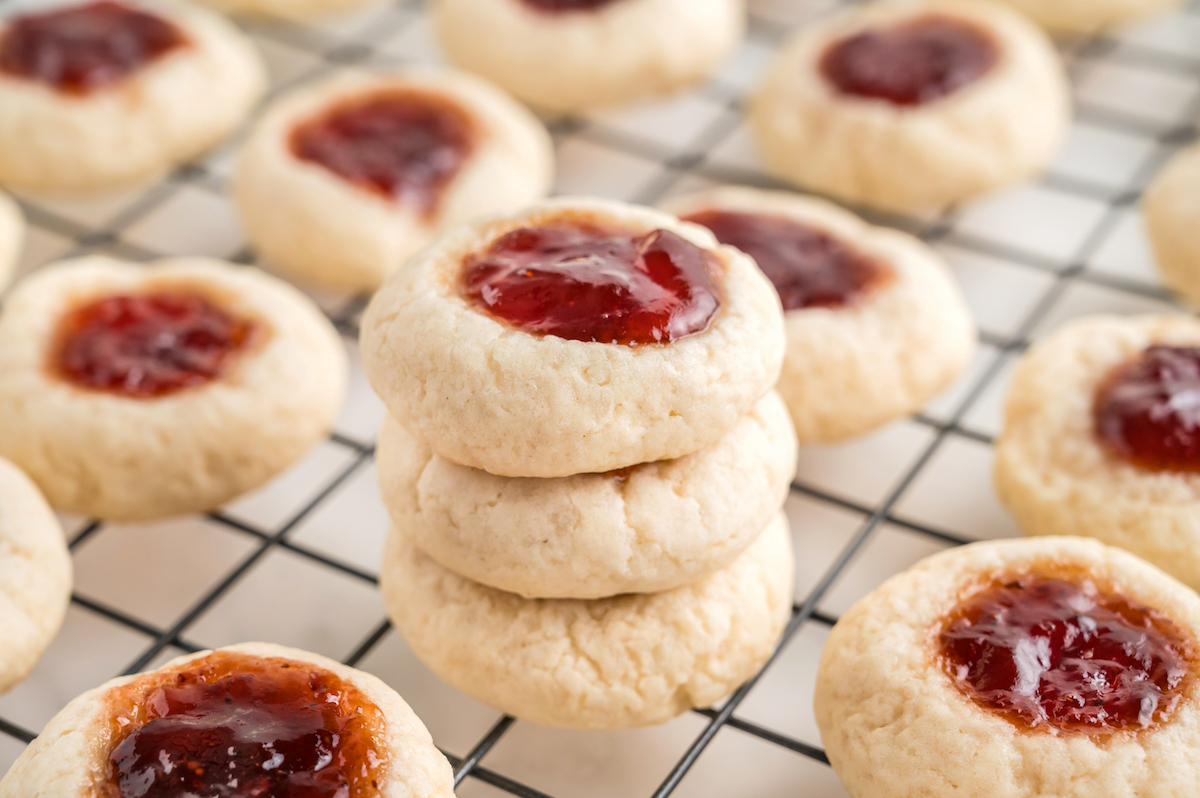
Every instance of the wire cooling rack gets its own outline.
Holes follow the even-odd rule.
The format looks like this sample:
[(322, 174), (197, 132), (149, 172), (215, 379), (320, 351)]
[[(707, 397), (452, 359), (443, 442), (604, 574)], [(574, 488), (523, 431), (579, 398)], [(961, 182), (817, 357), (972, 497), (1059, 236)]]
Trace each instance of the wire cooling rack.
[[(263, 489), (211, 514), (152, 524), (114, 524), (64, 517), (76, 570), (76, 586), (65, 627), (31, 677), (0, 700), (0, 772), (70, 698), (112, 676), (154, 666), (179, 653), (258, 638), (313, 650), (374, 672), (398, 689), (421, 716), (454, 766), (460, 796), (844, 796), (822, 752), (810, 709), (816, 665), (828, 629), (848, 606), (889, 575), (946, 546), (1017, 534), (990, 488), (991, 443), (1011, 362), (1033, 340), (1068, 318), (1089, 313), (1162, 311), (1173, 307), (1154, 274), (1141, 233), (1137, 205), (1143, 186), (1169, 156), (1195, 138), (1200, 99), (1200, 7), (1110, 37), (1064, 43), (1078, 112), (1065, 150), (1043, 179), (933, 218), (874, 218), (916, 233), (947, 255), (982, 329), (980, 351), (962, 381), (918, 415), (845, 445), (805, 449), (788, 504), (797, 554), (798, 585), (791, 621), (769, 666), (717, 708), (696, 711), (653, 729), (608, 733), (562, 732), (512, 720), (443, 685), (419, 663), (390, 627), (374, 586), (387, 519), (375, 486), (372, 442), (383, 412), (362, 375), (354, 348), (362, 297), (314, 296), (342, 333), (353, 365), (349, 400), (333, 434), (309, 457)], [(763, 0), (753, 3), (750, 35), (736, 57), (709, 84), (682, 95), (631, 109), (551, 121), (559, 162), (558, 191), (654, 204), (670, 194), (720, 183), (776, 186), (762, 173), (741, 121), (744, 97), (789, 29), (842, 3), (837, 0)], [(225, 194), (235, 140), (141, 191), (79, 202), (20, 197), (31, 231), (23, 269), (63, 257), (99, 251), (138, 260), (199, 253), (253, 263)], [(405, 0), (325, 25), (251, 24), (247, 29), (269, 60), (274, 93), (343, 66), (374, 66), (439, 60), (420, 1)], [(0, 0), (0, 15), (36, 3)]]

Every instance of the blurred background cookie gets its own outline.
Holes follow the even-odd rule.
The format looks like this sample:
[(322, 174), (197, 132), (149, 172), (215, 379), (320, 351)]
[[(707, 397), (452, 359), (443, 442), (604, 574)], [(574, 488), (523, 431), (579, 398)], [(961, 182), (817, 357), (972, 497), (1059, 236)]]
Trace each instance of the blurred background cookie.
[(1093, 537), (1136, 553), (1194, 588), (1200, 588), (1200, 321), (1181, 315), (1131, 317), (1102, 316), (1076, 320), (1033, 346), (1016, 367), (1006, 400), (1004, 428), (996, 443), (995, 487), (1023, 531), (1032, 535), (1077, 535)]
[(1029, 16), (1040, 24), (1057, 33), (1085, 34), (1137, 21), (1182, 5), (1182, 0), (1002, 0)]
[(943, 259), (917, 238), (895, 230), (869, 225), (850, 213), (821, 200), (786, 193), (729, 187), (673, 199), (665, 206), (685, 220), (708, 227), (720, 241), (750, 255), (776, 288), (784, 307), (787, 348), (778, 389), (788, 405), (801, 443), (834, 441), (861, 434), (918, 409), (961, 375), (975, 347), (974, 323)]
[(12, 198), (0, 190), (0, 288), (6, 286), (16, 269), (25, 238), (26, 226), (20, 209)]
[(1020, 14), (996, 3), (947, 0), (869, 3), (802, 28), (776, 57), (750, 106), (750, 124), (769, 171), (797, 186), (848, 201), (899, 211), (932, 210), (1034, 177), (1056, 153), (1066, 129), (1070, 108), (1066, 78), (1057, 53), (1046, 35)]
[(627, 103), (676, 90), (702, 80), (730, 55), (741, 40), (745, 26), (745, 0), (438, 0), (433, 7), (433, 18), (442, 47), (454, 64), (489, 78), (519, 98), (544, 109), (568, 111)]
[(333, 327), (306, 296), (256, 269), (203, 259), (166, 260), (149, 268), (95, 255), (46, 267), (17, 284), (0, 313), (0, 452), (27, 472), (55, 507), (90, 516), (123, 519), (151, 518), (210, 509), (265, 482), (305, 453), (326, 435), (341, 405), (347, 376), (344, 350)]
[(1143, 195), (1143, 208), (1146, 227), (1158, 270), (1164, 282), (1194, 307), (1200, 307), (1200, 239), (1196, 232), (1200, 229), (1200, 147), (1192, 147), (1175, 156), (1159, 173)]
[(267, 261), (283, 272), (313, 284), (340, 290), (374, 290), (410, 256), (450, 227), (479, 216), (513, 212), (545, 196), (552, 182), (554, 156), (550, 138), (537, 118), (487, 82), (460, 72), (426, 70), (401, 73), (346, 73), (295, 89), (272, 105), (256, 125), (239, 157), (233, 192), (247, 236)]
[(28, 191), (81, 191), (111, 188), (152, 178), (218, 144), (243, 120), (264, 91), (266, 78), (262, 60), (248, 39), (222, 16), (190, 5), (117, 0), (94, 1), (17, 14), (0, 21), (0, 157), (0, 185)]

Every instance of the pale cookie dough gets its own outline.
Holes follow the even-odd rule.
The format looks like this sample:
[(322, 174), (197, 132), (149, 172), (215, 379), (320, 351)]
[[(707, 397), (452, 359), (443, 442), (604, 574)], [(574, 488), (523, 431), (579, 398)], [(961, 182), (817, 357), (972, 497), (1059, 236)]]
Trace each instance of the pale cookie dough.
[[(513, 212), (546, 196), (552, 181), (554, 159), (552, 143), (543, 125), (526, 109), (483, 80), (463, 73), (426, 70), (379, 74), (348, 72), (292, 91), (272, 105), (256, 124), (240, 156), (233, 182), (234, 195), (246, 234), (268, 262), (290, 275), (335, 290), (373, 290), (411, 256), (453, 226), (483, 215)], [(473, 148), (457, 173), (445, 184), (431, 212), (351, 183), (318, 163), (302, 160), (293, 154), (289, 139), (295, 126), (347, 101), (392, 92), (434, 96), (463, 110), (473, 123)]]
[(831, 442), (861, 434), (913, 412), (951, 384), (963, 372), (975, 348), (976, 332), (972, 317), (943, 259), (923, 242), (900, 231), (874, 226), (828, 202), (794, 194), (728, 187), (677, 198), (665, 207), (683, 218), (710, 209), (784, 217), (831, 236), (891, 271), (854, 303), (839, 307), (807, 307), (785, 311), (787, 348), (777, 389), (786, 401), (801, 443)]
[(990, 798), (1131, 798), (1191, 798), (1200, 779), (1200, 680), (1193, 679), (1172, 716), (1156, 728), (1137, 733), (1119, 732), (1107, 734), (1022, 728), (999, 713), (973, 702), (953, 681), (940, 661), (937, 640), (945, 620), (964, 598), (992, 575), (1020, 575), (1046, 567), (1073, 569), (1131, 599), (1164, 612), (1193, 642), (1200, 633), (1200, 598), (1161, 571), (1120, 550), (1076, 537), (980, 543), (938, 554), (890, 580), (848, 611), (831, 632), (818, 672), (814, 709), (826, 753), (848, 793), (856, 798), (983, 796)]
[(69, 602), (72, 582), (72, 567), (59, 522), (34, 484), (10, 462), (0, 459), (0, 693), (5, 692), (27, 676), (60, 628)]
[[(184, 46), (171, 51), (120, 81), (80, 96), (64, 94), (44, 83), (0, 72), (0, 185), (33, 192), (87, 191), (106, 189), (153, 179), (173, 166), (197, 156), (226, 138), (246, 117), (265, 89), (267, 75), (261, 58), (246, 36), (220, 15), (189, 5), (135, 0), (126, 4), (155, 13), (177, 25), (189, 40)], [(0, 38), (6, 26), (0, 20)]]
[(1134, 22), (1181, 6), (1183, 0), (1002, 0), (1024, 13), (1043, 26), (1057, 33), (1088, 34), (1101, 30)]
[[(639, 463), (680, 457), (712, 445), (777, 382), (784, 346), (783, 320), (777, 295), (749, 258), (730, 247), (720, 247), (707, 230), (651, 209), (600, 200), (569, 198), (551, 201), (515, 216), (461, 226), (408, 263), (376, 294), (363, 319), (361, 341), (366, 376), (398, 422), (446, 460), (505, 476), (557, 477), (619, 469)], [(723, 267), (724, 300), (707, 329), (668, 344), (632, 345), (586, 342), (522, 332), (474, 307), (459, 288), (463, 259), (512, 230), (563, 219), (586, 219), (637, 231), (667, 230), (712, 253)]]
[(7, 194), (0, 192), (0, 288), (6, 286), (15, 272), (25, 236), (25, 223), (19, 207)]
[(741, 42), (745, 28), (745, 0), (613, 0), (596, 8), (555, 11), (538, 10), (525, 0), (441, 0), (433, 6), (434, 22), (443, 49), (454, 64), (486, 76), (522, 100), (549, 110), (570, 111), (627, 103), (663, 94), (694, 84), (711, 74)]
[(995, 481), (1000, 496), (1026, 535), (1086, 535), (1134, 552), (1196, 589), (1200, 589), (1200, 474), (1146, 470), (1108, 454), (1093, 431), (1093, 403), (1097, 388), (1113, 368), (1139, 355), (1151, 344), (1200, 346), (1200, 322), (1188, 316), (1098, 317), (1073, 322), (1034, 346), (1021, 360), (1013, 376), (1006, 403), (1004, 428), (996, 444)]
[(1192, 147), (1170, 161), (1149, 186), (1143, 198), (1144, 219), (1162, 280), (1194, 307), (1200, 307), (1200, 239), (1196, 232), (1200, 227), (1200, 147)]
[[(801, 187), (845, 200), (902, 212), (934, 210), (1033, 177), (1049, 163), (1064, 136), (1071, 108), (1065, 72), (1049, 38), (1021, 15), (997, 4), (959, 0), (917, 0), (867, 4), (802, 29), (782, 50), (752, 102), (749, 120), (764, 160), (774, 174)], [(997, 60), (983, 76), (949, 94), (916, 106), (898, 106), (887, 101), (841, 94), (823, 75), (818, 64), (830, 45), (868, 30), (884, 28), (929, 15), (957, 18), (990, 35), (997, 46)]]
[(271, 17), (302, 22), (308, 22), (327, 17), (346, 14), (378, 2), (378, 0), (200, 0), (201, 3), (219, 10), (224, 13), (254, 17)]
[[(312, 302), (290, 286), (251, 267), (198, 258), (168, 260), (146, 267), (98, 256), (67, 261), (45, 268), (22, 281), (8, 297), (0, 314), (0, 453), (25, 469), (55, 507), (82, 514), (117, 519), (151, 518), (210, 509), (267, 481), (302, 456), (327, 434), (341, 405), (346, 383), (346, 355), (338, 334)], [(108, 296), (157, 291), (196, 292), (233, 316), (254, 322), (259, 330), (249, 348), (237, 354), (227, 372), (206, 384), (147, 399), (77, 386), (49, 368), (60, 319), (68, 310)]]
[(75, 798), (97, 795), (98, 788), (107, 782), (108, 757), (114, 744), (113, 735), (115, 703), (141, 680), (151, 680), (167, 671), (186, 669), (187, 664), (215, 653), (228, 652), (266, 658), (280, 658), (326, 670), (355, 687), (382, 712), (384, 728), (376, 742), (387, 754), (378, 796), (382, 798), (453, 798), (453, 775), (447, 759), (436, 749), (428, 731), (401, 696), (377, 677), (313, 653), (266, 643), (246, 643), (178, 657), (155, 671), (114, 679), (75, 698), (47, 723), (41, 734), (26, 748), (0, 783), (0, 798)]
[(483, 584), (530, 598), (599, 598), (625, 593), (647, 593), (669, 589), (704, 577), (732, 562), (760, 534), (786, 498), (796, 465), (796, 442), (782, 399), (771, 392), (713, 446), (679, 459), (635, 466), (630, 471), (543, 479), (498, 477), (439, 458), (387, 417), (376, 450), (382, 495), (396, 526), (409, 531), (418, 547), (449, 570)]
[(615, 729), (661, 723), (693, 707), (709, 707), (754, 675), (767, 662), (791, 611), (793, 569), (791, 545), (786, 518), (779, 513), (755, 543), (728, 567), (696, 582), (664, 592), (591, 600), (531, 600), (480, 585), (448, 571), (417, 550), (407, 532), (393, 526), (385, 550), (380, 586), (393, 621), (416, 655), (445, 681), (481, 701), (524, 720), (564, 728)]

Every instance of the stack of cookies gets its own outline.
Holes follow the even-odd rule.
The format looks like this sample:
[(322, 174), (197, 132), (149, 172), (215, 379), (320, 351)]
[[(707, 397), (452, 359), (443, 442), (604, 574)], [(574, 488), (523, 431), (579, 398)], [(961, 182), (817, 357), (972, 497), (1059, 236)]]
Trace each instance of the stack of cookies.
[(709, 231), (646, 208), (592, 200), (560, 199), (512, 216), (458, 228), (408, 263), (376, 296), (363, 319), (362, 346), (366, 374), (389, 408), (377, 452), (383, 496), (393, 520), (380, 580), (392, 620), (418, 656), (448, 683), (510, 714), (552, 726), (602, 729), (659, 723), (689, 708), (710, 705), (754, 674), (768, 658), (790, 612), (793, 568), (787, 524), (780, 510), (794, 471), (796, 441), (787, 410), (773, 390), (785, 349), (782, 314), (776, 292), (747, 255), (718, 244)]

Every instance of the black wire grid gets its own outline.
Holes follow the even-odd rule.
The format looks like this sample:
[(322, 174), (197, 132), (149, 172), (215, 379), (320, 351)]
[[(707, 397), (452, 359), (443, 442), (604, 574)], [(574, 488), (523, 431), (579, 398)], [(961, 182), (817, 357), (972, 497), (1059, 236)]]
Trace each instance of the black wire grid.
[[(1197, 137), (1197, 127), (1190, 121), (1200, 115), (1200, 93), (1193, 91), (1181, 124), (1169, 124), (1106, 104), (1077, 102), (1077, 118), (1094, 127), (1155, 143), (1124, 187), (1052, 171), (1039, 182), (1047, 190), (1104, 204), (1105, 209), (1074, 253), (1061, 261), (1024, 250), (1019, 235), (1003, 242), (956, 229), (956, 211), (928, 220), (865, 215), (914, 232), (927, 242), (998, 259), (1046, 275), (1045, 285), (1011, 334), (982, 333), (983, 361), (948, 413), (939, 418), (921, 414), (913, 420), (932, 432), (915, 458), (878, 502), (864, 503), (799, 480), (792, 492), (861, 518), (855, 531), (802, 601), (798, 601), (775, 654), (763, 670), (716, 709), (695, 710), (707, 722), (651, 795), (661, 798), (671, 794), (714, 739), (726, 726), (827, 766), (826, 754), (818, 747), (738, 716), (739, 707), (766, 671), (806, 625), (831, 626), (837, 618), (817, 608), (878, 530), (886, 523), (947, 546), (971, 542), (968, 536), (897, 516), (894, 507), (934, 457), (954, 437), (989, 446), (992, 437), (963, 422), (968, 412), (1027, 343), (1072, 283), (1088, 283), (1145, 300), (1166, 302), (1170, 299), (1158, 285), (1091, 270), (1089, 264), (1118, 221), (1138, 202), (1142, 188), (1171, 154)], [(77, 592), (73, 604), (153, 640), (121, 673), (142, 671), (174, 649), (191, 652), (208, 647), (188, 636), (195, 622), (271, 552), (281, 549), (374, 586), (374, 574), (289, 538), (289, 534), (351, 478), (369, 465), (375, 452), (371, 441), (336, 433), (329, 440), (350, 459), (287, 520), (274, 529), (263, 529), (218, 510), (207, 519), (251, 540), (251, 550), (168, 625), (158, 626)], [(652, 205), (690, 179), (783, 188), (764, 174), (715, 162), (709, 152), (734, 133), (742, 117), (744, 98), (740, 89), (719, 77), (700, 90), (702, 97), (721, 106), (724, 111), (681, 147), (669, 147), (594, 120), (567, 118), (550, 122), (556, 141), (578, 140), (659, 165), (656, 173), (630, 200)], [(187, 185), (223, 196), (225, 183), (219, 155), (180, 168), (100, 227), (89, 227), (34, 200), (21, 203), (31, 227), (72, 242), (62, 257), (101, 252), (143, 261), (162, 256), (125, 239), (122, 234)], [(271, 95), (345, 65), (375, 65), (412, 60), (406, 53), (381, 53), (380, 45), (421, 21), (423, 0), (398, 0), (355, 37), (289, 24), (256, 25), (249, 30), (259, 41), (279, 43), (312, 56), (312, 66), (274, 87)], [(1138, 39), (1102, 38), (1065, 43), (1062, 48), (1076, 82), (1099, 64), (1124, 66), (1191, 82), (1200, 77), (1200, 2), (1195, 2), (1169, 24), (1195, 31), (1196, 52), (1156, 47)], [(455, 769), (455, 784), (471, 778), (522, 798), (549, 798), (548, 794), (486, 767), (486, 756), (517, 721), (505, 715), (467, 751), (445, 751)], [(322, 303), (347, 342), (355, 342), (363, 297)], [(769, 13), (753, 15), (749, 35), (752, 45), (773, 49), (790, 30)], [(343, 661), (357, 665), (390, 633), (386, 621), (372, 630)], [(90, 521), (75, 532), (69, 543), (73, 551), (108, 528), (103, 521)], [(0, 716), (0, 733), (26, 744), (36, 733)], [(254, 253), (243, 249), (232, 260), (253, 263)], [(853, 0), (810, 3), (828, 9)], [(804, 8), (805, 0), (791, 0), (793, 8)], [(788, 3), (774, 0), (776, 10)]]

